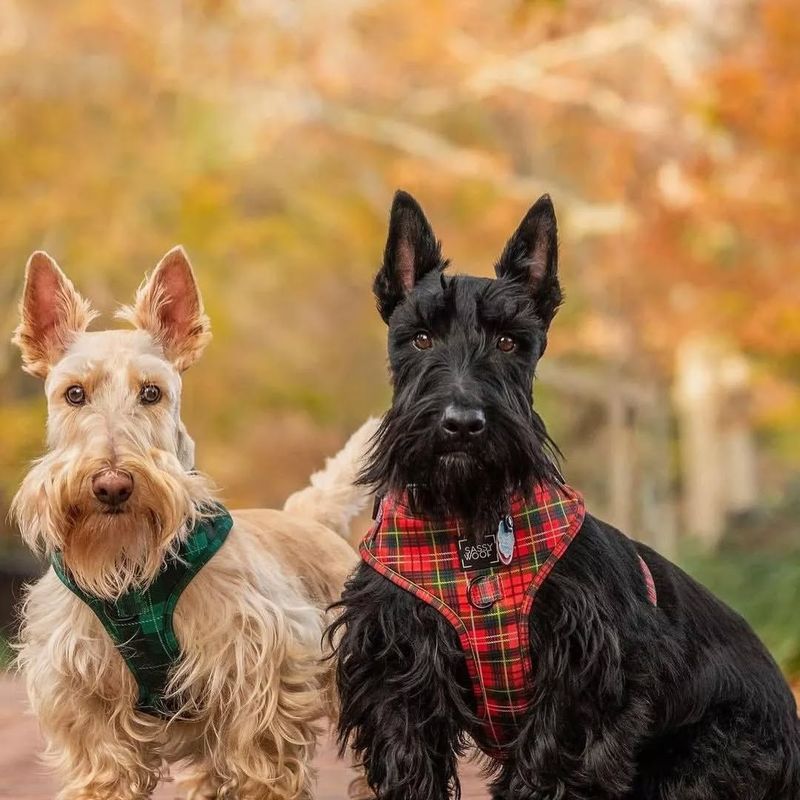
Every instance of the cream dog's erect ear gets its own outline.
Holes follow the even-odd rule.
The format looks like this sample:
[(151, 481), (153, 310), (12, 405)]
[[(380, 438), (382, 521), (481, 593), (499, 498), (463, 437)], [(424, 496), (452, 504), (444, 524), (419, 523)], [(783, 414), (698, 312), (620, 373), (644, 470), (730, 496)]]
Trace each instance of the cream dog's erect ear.
[(166, 356), (179, 372), (185, 370), (198, 359), (211, 337), (210, 322), (204, 311), (202, 300), (188, 256), (180, 245), (168, 252), (159, 263), (150, 277), (144, 281), (137, 291), (134, 306), (121, 309), (118, 315), (132, 323), (137, 328), (148, 331), (162, 347)]
[(78, 335), (84, 331), (96, 314), (51, 257), (43, 251), (36, 251), (31, 255), (26, 266), (25, 283), (20, 308), (21, 321), (15, 331), (12, 341), (19, 346), (22, 353), (23, 369), (33, 375), (44, 378)]

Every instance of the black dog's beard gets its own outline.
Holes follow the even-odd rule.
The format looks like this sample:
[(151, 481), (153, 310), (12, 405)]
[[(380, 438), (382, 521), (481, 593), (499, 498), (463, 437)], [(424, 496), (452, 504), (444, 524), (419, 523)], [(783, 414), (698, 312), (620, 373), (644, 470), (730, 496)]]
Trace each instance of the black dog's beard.
[[(409, 493), (411, 509), (416, 514), (437, 522), (447, 519), (458, 519), (466, 533), (477, 542), (482, 540), (484, 534), (496, 531), (499, 520), (509, 511), (512, 496), (523, 490), (521, 486), (515, 489), (500, 469), (486, 467), (473, 456), (456, 454), (441, 456), (428, 472), (429, 480), (413, 486)], [(526, 493), (531, 489), (527, 486)]]
[(558, 480), (558, 471), (555, 464), (558, 453), (538, 415), (529, 408), (524, 413), (514, 414), (506, 411), (490, 420), (491, 433), (477, 446), (453, 453), (437, 447), (437, 436), (431, 433), (429, 420), (439, 418), (432, 409), (425, 409), (416, 404), (411, 414), (394, 406), (386, 415), (374, 439), (367, 464), (359, 476), (359, 483), (369, 486), (381, 493), (407, 494), (413, 513), (435, 522), (454, 519), (479, 542), (486, 533), (495, 531), (499, 521), (509, 510), (513, 499), (521, 496), (529, 499), (536, 483)]

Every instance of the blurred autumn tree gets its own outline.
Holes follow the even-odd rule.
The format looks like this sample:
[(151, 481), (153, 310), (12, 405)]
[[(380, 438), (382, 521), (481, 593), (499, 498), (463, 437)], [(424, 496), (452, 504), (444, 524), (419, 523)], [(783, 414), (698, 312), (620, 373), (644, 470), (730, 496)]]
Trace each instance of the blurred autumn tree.
[(800, 203), (800, 120), (796, 112), (800, 98), (800, 21), (796, 5), (788, 0), (767, 0), (747, 7), (742, 19), (742, 36), (722, 53), (705, 83), (690, 96), (690, 108), (703, 127), (705, 144), (679, 153), (664, 173), (660, 195), (651, 191), (642, 206), (645, 211), (633, 252), (641, 253), (652, 266), (652, 274), (644, 275), (631, 268), (635, 284), (630, 297), (637, 325), (649, 349), (669, 353), (682, 336), (693, 331), (722, 332), (747, 352), (757, 367), (756, 410), (762, 433), (779, 463), (767, 472), (766, 485), (781, 485), (776, 473), (795, 476), (793, 490), (797, 494), (796, 470), (800, 461), (800, 241), (797, 212)]
[[(198, 272), (217, 338), (202, 362), (186, 379), (185, 416), (198, 441), (200, 465), (216, 477), (233, 503), (277, 503), (360, 419), (386, 404), (383, 333), (368, 290), (381, 250), (391, 192), (402, 185), (421, 199), (456, 268), (490, 273), (493, 261), (526, 207), (544, 190), (553, 194), (559, 213), (567, 304), (557, 321), (550, 356), (611, 365), (632, 374), (668, 380), (675, 350), (689, 333), (725, 334), (758, 360), (757, 405), (781, 487), (800, 471), (800, 396), (796, 379), (800, 339), (797, 207), (799, 150), (800, 28), (790, 0), (498, 1), (491, 6), (442, 0), (219, 0), (163, 2), (0, 0), (0, 264), (0, 315), (4, 337), (13, 327), (24, 262), (33, 248), (48, 248), (85, 293), (106, 311), (129, 298), (142, 275), (176, 240), (186, 245)], [(44, 415), (39, 386), (19, 372), (16, 352), (0, 349), (0, 506), (5, 506), (26, 461), (40, 450)], [(571, 412), (551, 402), (552, 424)]]

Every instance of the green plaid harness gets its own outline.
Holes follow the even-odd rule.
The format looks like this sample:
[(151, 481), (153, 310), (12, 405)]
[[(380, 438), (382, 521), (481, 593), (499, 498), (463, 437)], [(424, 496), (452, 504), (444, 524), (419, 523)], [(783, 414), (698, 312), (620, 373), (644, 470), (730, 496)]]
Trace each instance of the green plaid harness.
[(77, 586), (68, 573), (60, 553), (54, 554), (51, 561), (54, 570), (65, 586), (88, 605), (101, 622), (138, 683), (137, 709), (153, 716), (171, 718), (177, 711), (176, 699), (168, 695), (167, 690), (170, 674), (180, 655), (180, 646), (173, 628), (173, 614), (181, 593), (225, 542), (233, 524), (230, 514), (220, 505), (213, 516), (199, 519), (180, 546), (176, 555), (168, 558), (154, 581), (145, 588), (132, 590), (113, 601), (90, 595)]
[[(436, 609), (456, 630), (464, 653), (481, 728), (471, 732), (479, 748), (496, 759), (505, 759), (530, 703), (531, 654), (529, 644), (529, 617), (535, 605), (535, 594), (581, 529), (585, 514), (582, 496), (566, 485), (537, 485), (530, 500), (519, 498), (514, 501), (508, 517), (500, 521), (497, 533), (489, 533), (478, 543), (453, 520), (437, 525), (412, 513), (405, 498), (388, 496), (381, 500), (374, 526), (361, 543), (361, 559), (388, 580)], [(656, 603), (652, 576), (642, 560), (641, 565), (650, 602)]]

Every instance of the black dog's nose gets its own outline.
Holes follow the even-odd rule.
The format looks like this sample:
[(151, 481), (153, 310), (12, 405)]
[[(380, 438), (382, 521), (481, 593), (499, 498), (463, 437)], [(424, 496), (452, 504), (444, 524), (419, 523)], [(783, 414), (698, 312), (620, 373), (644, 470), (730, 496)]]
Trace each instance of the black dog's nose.
[(464, 438), (477, 436), (483, 432), (486, 426), (486, 419), (483, 410), (479, 408), (467, 408), (451, 404), (445, 409), (442, 419), (442, 428), (449, 437), (460, 437)]

